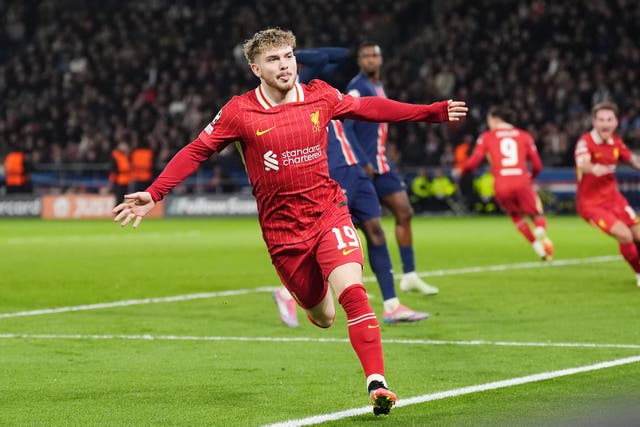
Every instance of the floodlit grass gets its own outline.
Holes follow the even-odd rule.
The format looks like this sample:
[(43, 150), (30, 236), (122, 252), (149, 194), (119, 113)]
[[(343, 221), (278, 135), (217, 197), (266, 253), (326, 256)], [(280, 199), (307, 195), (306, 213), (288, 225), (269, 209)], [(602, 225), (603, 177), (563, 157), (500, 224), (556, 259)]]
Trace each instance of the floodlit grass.
[[(300, 310), (301, 327), (292, 330), (281, 325), (269, 291), (261, 288), (279, 285), (255, 219), (145, 220), (138, 230), (122, 229), (110, 221), (0, 220), (0, 425), (194, 425), (257, 426), (367, 406), (363, 374), (347, 339), (345, 315), (340, 311), (334, 327), (323, 331), (309, 324)], [(388, 381), (402, 399), (537, 374), (596, 364), (640, 355), (640, 293), (630, 269), (618, 255), (616, 242), (575, 217), (549, 217), (549, 232), (556, 246), (556, 264), (538, 263), (534, 253), (505, 217), (414, 219), (414, 237), (418, 270), (442, 292), (434, 297), (400, 293), (402, 303), (432, 313), (428, 322), (382, 327)], [(390, 416), (357, 415), (325, 423), (332, 426), (382, 425), (393, 426), (581, 425), (599, 418), (614, 420), (638, 403), (640, 362), (394, 408)], [(110, 307), (87, 307), (83, 310), (18, 316), (11, 313), (114, 302)], [(117, 302), (213, 292), (196, 299), (123, 305)], [(381, 315), (383, 301), (368, 266), (365, 274), (373, 308)], [(396, 272), (400, 267), (391, 220), (384, 221)], [(622, 344), (618, 346), (560, 347), (556, 343)], [(505, 270), (468, 272), (465, 268), (504, 265)], [(243, 294), (215, 292), (248, 290)]]

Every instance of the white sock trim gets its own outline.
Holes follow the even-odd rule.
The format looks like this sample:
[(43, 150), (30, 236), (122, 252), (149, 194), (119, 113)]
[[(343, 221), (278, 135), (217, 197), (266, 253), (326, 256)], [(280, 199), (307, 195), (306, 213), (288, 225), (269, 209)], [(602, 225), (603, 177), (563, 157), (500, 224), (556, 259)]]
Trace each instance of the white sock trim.
[(382, 382), (385, 387), (388, 387), (385, 379), (383, 375), (377, 374), (371, 374), (373, 375), (369, 375), (366, 380), (367, 388), (367, 390), (369, 386), (372, 381), (378, 381)]
[(541, 242), (538, 240), (537, 240), (532, 243), (532, 245), (533, 249), (539, 257), (543, 257), (546, 256), (546, 253), (543, 246), (542, 242)]
[(391, 312), (397, 308), (400, 304), (399, 299), (396, 297), (385, 300), (383, 303), (383, 307), (384, 311), (389, 312)]

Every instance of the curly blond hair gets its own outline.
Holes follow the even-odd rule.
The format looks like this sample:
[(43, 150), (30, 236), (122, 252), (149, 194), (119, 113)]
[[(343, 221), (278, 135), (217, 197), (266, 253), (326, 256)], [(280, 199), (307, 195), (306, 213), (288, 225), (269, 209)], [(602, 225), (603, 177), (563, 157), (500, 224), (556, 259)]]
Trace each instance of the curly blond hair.
[(597, 113), (601, 110), (608, 110), (612, 111), (615, 115), (616, 116), (618, 116), (619, 110), (617, 104), (611, 101), (604, 101), (594, 105), (592, 108), (592, 117), (595, 117)]
[(279, 28), (269, 28), (255, 33), (253, 37), (245, 41), (243, 45), (243, 49), (244, 55), (248, 62), (250, 64), (254, 63), (255, 56), (269, 49), (285, 46), (295, 49), (296, 45), (296, 40), (295, 36), (291, 31), (283, 30)]

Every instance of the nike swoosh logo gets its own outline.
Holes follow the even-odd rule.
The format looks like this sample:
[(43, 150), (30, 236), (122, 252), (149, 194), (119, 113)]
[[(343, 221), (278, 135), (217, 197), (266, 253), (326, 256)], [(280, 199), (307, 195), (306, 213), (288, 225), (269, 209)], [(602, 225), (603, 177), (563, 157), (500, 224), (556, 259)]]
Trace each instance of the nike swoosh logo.
[(379, 325), (368, 325), (368, 328), (371, 329), (379, 328)]
[(274, 129), (275, 127), (276, 126), (263, 130), (256, 130), (256, 135), (259, 136), (260, 136)]
[(345, 248), (342, 252), (342, 253), (344, 256), (348, 255), (354, 252), (355, 251), (356, 251), (360, 248), (354, 248), (352, 249), (346, 250)]

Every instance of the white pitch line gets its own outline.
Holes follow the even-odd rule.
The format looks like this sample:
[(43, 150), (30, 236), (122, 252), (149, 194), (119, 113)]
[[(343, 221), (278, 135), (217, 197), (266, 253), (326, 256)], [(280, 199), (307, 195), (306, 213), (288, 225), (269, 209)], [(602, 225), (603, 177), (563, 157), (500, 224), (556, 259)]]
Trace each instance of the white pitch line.
[[(343, 338), (288, 337), (249, 337), (227, 336), (192, 336), (158, 335), (145, 334), (141, 335), (109, 334), (40, 334), (18, 333), (5, 333), (0, 335), (0, 339), (52, 339), (101, 340), (131, 340), (154, 341), (212, 341), (259, 342), (283, 342), (348, 343), (349, 339)], [(593, 348), (602, 349), (606, 348), (625, 349), (640, 349), (640, 344), (589, 343), (545, 342), (519, 342), (472, 340), (433, 340), (403, 339), (382, 339), (383, 344), (430, 345), (486, 346), (535, 347), (582, 348)]]
[(158, 232), (130, 233), (117, 233), (101, 234), (79, 235), (49, 236), (13, 237), (8, 238), (4, 241), (10, 245), (37, 244), (58, 244), (97, 241), (102, 243), (108, 241), (122, 241), (122, 239), (146, 239), (173, 239), (195, 237), (200, 236), (201, 232), (197, 230), (190, 230), (192, 231), (165, 233)]
[(129, 300), (73, 306), (50, 308), (9, 313), (0, 313), (0, 319), (5, 318), (51, 314), (79, 311), (93, 310), (100, 309), (129, 306), (158, 303), (178, 302), (182, 301), (241, 295), (264, 292), (271, 292), (276, 288), (270, 287), (258, 287), (258, 288), (212, 292), (189, 294), (164, 297), (159, 297)]
[[(610, 256), (603, 256), (586, 258), (568, 259), (555, 260), (551, 262), (545, 262), (541, 261), (498, 265), (486, 266), (477, 266), (454, 269), (450, 269), (436, 270), (418, 273), (419, 277), (426, 277), (445, 276), (476, 273), (487, 272), (503, 271), (520, 269), (539, 268), (544, 268), (574, 265), (597, 263), (615, 261), (623, 258), (619, 255), (612, 255)], [(366, 280), (375, 280), (375, 277), (367, 277)], [(395, 275), (396, 278), (400, 278), (403, 275)]]
[[(635, 356), (578, 367), (546, 372), (520, 377), (460, 388), (398, 400), (396, 406), (401, 407), (470, 394), (480, 392), (504, 388), (582, 373), (604, 369), (629, 364), (640, 362), (640, 356)], [(293, 427), (318, 424), (330, 421), (338, 420), (350, 417), (371, 413), (372, 407), (368, 406), (331, 413), (318, 415), (305, 418), (292, 420), (271, 424), (265, 427)]]
[[(223, 291), (191, 294), (120, 301), (73, 306), (40, 309), (8, 313), (0, 313), (0, 319), (17, 317), (42, 315), (91, 310), (146, 304), (176, 302), (200, 299), (214, 298), (224, 296), (244, 295), (251, 293), (272, 292), (276, 287), (259, 287), (251, 289)], [(620, 260), (620, 255), (560, 260), (549, 263), (535, 262), (470, 267), (444, 270), (437, 270), (418, 273), (419, 277), (428, 277), (478, 273), (490, 271), (502, 271), (531, 268), (545, 268), (571, 265), (588, 264)], [(364, 277), (365, 282), (376, 281), (375, 277)], [(396, 274), (396, 278), (401, 276)]]

